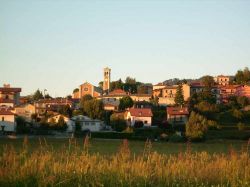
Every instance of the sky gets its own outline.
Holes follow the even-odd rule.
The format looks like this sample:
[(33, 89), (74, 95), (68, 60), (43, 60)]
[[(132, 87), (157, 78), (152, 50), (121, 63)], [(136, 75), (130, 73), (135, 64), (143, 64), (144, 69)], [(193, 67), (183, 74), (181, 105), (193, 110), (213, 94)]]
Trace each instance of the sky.
[(238, 70), (250, 65), (250, 1), (246, 0), (191, 1), (185, 0), (180, 1), (134, 0), (123, 1), (119, 0), (108, 1), (76, 0), (0, 0), (0, 84), (9, 83), (14, 87), (22, 87), (22, 95), (32, 94), (36, 89), (45, 90), (53, 97), (65, 96), (71, 94), (74, 89), (86, 81), (96, 85), (103, 80), (103, 67), (111, 67), (111, 79), (116, 80), (120, 78), (124, 79), (128, 76), (135, 77), (137, 81), (145, 82), (154, 84), (172, 78), (198, 78), (204, 75), (216, 75), (220, 74), (233, 75)]

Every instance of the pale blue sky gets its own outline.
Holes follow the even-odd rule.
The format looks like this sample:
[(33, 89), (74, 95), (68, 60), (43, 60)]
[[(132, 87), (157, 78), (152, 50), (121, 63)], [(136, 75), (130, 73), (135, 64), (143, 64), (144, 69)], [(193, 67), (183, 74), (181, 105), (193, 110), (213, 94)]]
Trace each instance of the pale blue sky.
[(52, 96), (64, 96), (71, 93), (74, 88), (87, 81), (96, 85), (103, 79), (103, 68), (109, 66), (112, 70), (112, 80), (123, 79), (127, 76), (136, 77), (137, 81), (156, 83), (173, 77), (186, 78), (197, 78), (205, 74), (233, 74), (238, 70), (250, 65), (250, 1), (227, 0), (209, 1), (144, 1), (140, 0), (134, 1), (110, 1), (56, 0), (31, 1), (23, 0), (0, 0), (0, 84), (7, 83), (23, 88), (22, 95), (29, 94), (38, 88), (42, 89), (46, 88)]

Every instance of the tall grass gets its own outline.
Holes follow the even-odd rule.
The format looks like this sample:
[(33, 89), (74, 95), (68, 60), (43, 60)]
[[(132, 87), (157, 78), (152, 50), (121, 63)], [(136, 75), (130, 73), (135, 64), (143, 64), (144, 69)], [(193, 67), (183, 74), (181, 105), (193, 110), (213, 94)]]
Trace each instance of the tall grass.
[(92, 142), (85, 138), (82, 146), (78, 145), (76, 139), (69, 139), (69, 144), (60, 150), (55, 150), (47, 144), (45, 139), (40, 139), (40, 146), (34, 151), (29, 151), (29, 144), (26, 137), (21, 151), (16, 151), (14, 147), (10, 146), (5, 146), (3, 151), (0, 156), (0, 186), (234, 186), (245, 187), (250, 186), (250, 175), (249, 142), (241, 152), (230, 150), (228, 154), (209, 154), (206, 152), (192, 152), (191, 145), (187, 145), (187, 150), (177, 155), (171, 155), (159, 154), (152, 151), (152, 145), (150, 141), (146, 141), (143, 153), (139, 155), (132, 154), (129, 148), (129, 142), (125, 139), (116, 154), (107, 156), (96, 154), (88, 154), (88, 148)]

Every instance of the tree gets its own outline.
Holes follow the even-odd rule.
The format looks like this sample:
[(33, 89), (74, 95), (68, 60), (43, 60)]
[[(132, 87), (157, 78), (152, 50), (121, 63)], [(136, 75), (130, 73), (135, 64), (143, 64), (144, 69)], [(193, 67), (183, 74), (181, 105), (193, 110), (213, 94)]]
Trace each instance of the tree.
[(192, 112), (187, 123), (186, 124), (186, 136), (192, 139), (203, 139), (208, 127), (208, 123), (207, 119), (203, 116), (197, 113), (193, 112)]
[(26, 126), (26, 122), (24, 118), (19, 116), (17, 117), (16, 118), (16, 129), (17, 133), (21, 133), (20, 134), (24, 133), (28, 133), (29, 132), (29, 128)]
[(104, 108), (103, 110), (104, 105), (103, 107), (103, 102), (101, 100), (93, 99), (92, 100), (88, 100), (84, 102), (83, 109), (83, 110), (90, 118), (95, 119), (101, 119), (103, 116)]
[(63, 130), (64, 132), (67, 128), (67, 124), (66, 124), (63, 116), (60, 116), (58, 120), (57, 125), (58, 130)]
[(72, 116), (73, 111), (72, 110), (70, 106), (71, 105), (64, 105), (62, 106), (61, 106), (58, 112), (63, 115), (65, 115), (71, 118)]
[(73, 91), (73, 93), (75, 93), (79, 92), (79, 88), (75, 88)]
[(179, 84), (176, 92), (175, 100), (175, 104), (179, 106), (182, 106), (184, 103), (183, 89), (182, 84)]
[(110, 118), (110, 124), (112, 128), (116, 131), (120, 132), (124, 131), (127, 127), (127, 125), (126, 121), (125, 121), (123, 116), (118, 114), (112, 114)]
[(200, 79), (202, 79), (202, 83), (204, 84), (206, 90), (207, 89), (210, 91), (215, 84), (214, 78), (211, 76), (207, 75), (205, 76), (204, 76)]
[(150, 103), (154, 105), (154, 106), (158, 106), (159, 104), (159, 98), (156, 96), (152, 96), (150, 99)]
[(237, 84), (245, 84), (249, 82), (250, 80), (250, 72), (248, 67), (245, 67), (244, 70), (238, 70), (235, 76), (235, 80)]
[(124, 109), (128, 108), (132, 107), (134, 103), (133, 102), (132, 98), (128, 96), (126, 96), (120, 99), (119, 107), (119, 110), (126, 110)]
[(33, 97), (32, 97), (34, 101), (38, 101), (39, 99), (43, 99), (44, 98), (42, 93), (39, 89), (37, 90), (36, 91), (33, 95)]
[(93, 99), (93, 98), (90, 94), (86, 94), (88, 95), (85, 95), (81, 98), (80, 103), (80, 108), (84, 109), (82, 108), (84, 108), (84, 104), (85, 102)]

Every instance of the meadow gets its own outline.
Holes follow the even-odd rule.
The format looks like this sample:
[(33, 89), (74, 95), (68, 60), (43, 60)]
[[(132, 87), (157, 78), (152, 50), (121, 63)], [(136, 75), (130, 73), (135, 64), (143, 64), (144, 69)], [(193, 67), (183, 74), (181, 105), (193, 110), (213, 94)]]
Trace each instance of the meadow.
[(249, 154), (250, 146), (250, 142), (244, 141), (211, 141), (204, 143), (182, 143), (150, 142), (118, 140), (82, 139), (25, 138), (13, 140), (0, 139), (0, 186), (237, 186), (242, 187), (250, 186), (250, 158)]

